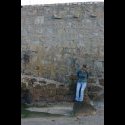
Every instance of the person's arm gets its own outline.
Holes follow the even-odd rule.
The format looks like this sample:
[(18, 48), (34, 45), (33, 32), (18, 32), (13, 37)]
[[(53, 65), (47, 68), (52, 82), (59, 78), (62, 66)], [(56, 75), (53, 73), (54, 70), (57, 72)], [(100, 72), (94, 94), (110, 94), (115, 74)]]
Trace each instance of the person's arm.
[(88, 78), (89, 76), (87, 71), (87, 80)]
[(89, 76), (88, 74), (88, 71), (86, 71), (87, 76), (87, 80)]
[(79, 77), (79, 69), (77, 72), (77, 77)]

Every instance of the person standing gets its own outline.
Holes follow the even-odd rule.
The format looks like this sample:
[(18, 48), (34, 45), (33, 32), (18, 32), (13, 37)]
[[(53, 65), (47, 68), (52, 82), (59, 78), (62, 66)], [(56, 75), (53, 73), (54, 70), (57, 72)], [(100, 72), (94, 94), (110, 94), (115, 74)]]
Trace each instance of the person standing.
[(87, 85), (88, 75), (87, 68), (86, 64), (85, 66), (84, 64), (80, 70), (79, 69), (77, 73), (77, 77), (78, 81), (77, 79), (76, 91), (76, 95), (75, 100), (81, 102), (85, 101), (84, 100), (84, 91)]

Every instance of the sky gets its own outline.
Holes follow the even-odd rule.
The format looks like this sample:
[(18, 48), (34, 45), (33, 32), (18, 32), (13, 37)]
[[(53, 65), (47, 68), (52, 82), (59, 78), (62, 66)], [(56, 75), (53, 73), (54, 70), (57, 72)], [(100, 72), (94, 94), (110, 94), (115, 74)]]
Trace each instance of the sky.
[(104, 0), (60, 0), (62, 1), (56, 0), (21, 0), (21, 5), (31, 5), (44, 4), (48, 4), (61, 3), (65, 3), (78, 2), (94, 2), (92, 1), (97, 2), (104, 2)]

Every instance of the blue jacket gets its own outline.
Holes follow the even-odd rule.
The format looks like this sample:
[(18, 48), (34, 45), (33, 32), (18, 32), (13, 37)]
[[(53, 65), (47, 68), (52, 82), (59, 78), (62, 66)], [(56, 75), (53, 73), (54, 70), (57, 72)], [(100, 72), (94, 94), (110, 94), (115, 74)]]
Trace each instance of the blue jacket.
[(87, 82), (88, 77), (88, 73), (86, 71), (80, 70), (77, 72), (78, 82)]

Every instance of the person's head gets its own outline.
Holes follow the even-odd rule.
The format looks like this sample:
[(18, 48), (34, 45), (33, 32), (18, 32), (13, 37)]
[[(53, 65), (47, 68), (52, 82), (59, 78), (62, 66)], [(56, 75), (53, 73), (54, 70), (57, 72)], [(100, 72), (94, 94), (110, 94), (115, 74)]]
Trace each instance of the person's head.
[(86, 69), (87, 67), (86, 63), (85, 65), (84, 63), (82, 66), (82, 69)]

